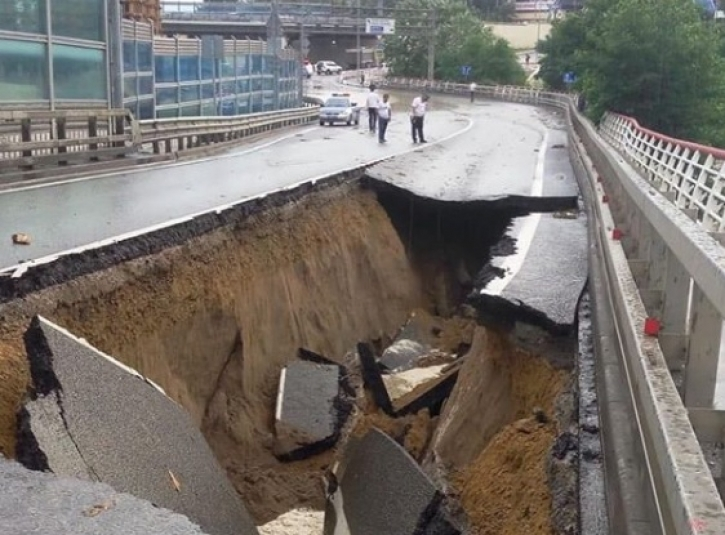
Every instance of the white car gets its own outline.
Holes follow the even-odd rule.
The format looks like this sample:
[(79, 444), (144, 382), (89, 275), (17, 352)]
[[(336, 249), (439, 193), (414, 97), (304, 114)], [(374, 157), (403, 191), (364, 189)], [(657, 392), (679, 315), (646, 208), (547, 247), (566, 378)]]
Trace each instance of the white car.
[(320, 109), (319, 122), (321, 126), (327, 124), (332, 125), (336, 123), (343, 123), (349, 126), (352, 124), (359, 125), (360, 115), (360, 108), (357, 103), (352, 101), (349, 93), (334, 93), (328, 98)]
[(315, 69), (318, 74), (325, 74), (327, 75), (338, 74), (342, 72), (343, 68), (334, 62), (330, 61), (319, 61), (316, 65)]

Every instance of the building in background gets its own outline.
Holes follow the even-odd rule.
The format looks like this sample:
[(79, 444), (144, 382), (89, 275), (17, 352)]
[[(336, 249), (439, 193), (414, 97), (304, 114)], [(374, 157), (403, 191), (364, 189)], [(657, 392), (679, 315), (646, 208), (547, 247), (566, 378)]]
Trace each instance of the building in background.
[(48, 109), (106, 107), (126, 107), (138, 118), (241, 114), (300, 106), (301, 64), (295, 51), (288, 49), (274, 51), (262, 40), (224, 40), (220, 37), (189, 38), (158, 36), (158, 0), (0, 0), (0, 108), (39, 108)]

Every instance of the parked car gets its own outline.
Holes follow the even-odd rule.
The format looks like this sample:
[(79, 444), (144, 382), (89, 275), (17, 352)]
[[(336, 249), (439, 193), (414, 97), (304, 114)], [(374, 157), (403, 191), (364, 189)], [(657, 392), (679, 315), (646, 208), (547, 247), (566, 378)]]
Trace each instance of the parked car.
[(346, 93), (333, 93), (325, 102), (320, 110), (319, 121), (320, 125), (340, 123), (359, 125), (360, 115), (360, 109), (357, 105), (357, 103), (352, 101), (350, 95)]
[(316, 72), (319, 74), (323, 74), (327, 75), (338, 74), (342, 72), (343, 68), (334, 62), (330, 61), (319, 61), (316, 65)]

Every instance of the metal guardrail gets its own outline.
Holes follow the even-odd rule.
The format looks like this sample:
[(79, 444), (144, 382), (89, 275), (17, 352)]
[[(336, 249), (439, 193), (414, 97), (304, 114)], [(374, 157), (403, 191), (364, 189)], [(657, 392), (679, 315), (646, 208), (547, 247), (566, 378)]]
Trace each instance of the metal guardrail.
[(0, 173), (8, 170), (23, 169), (32, 169), (35, 165), (48, 164), (63, 165), (79, 161), (91, 161), (103, 157), (112, 157), (121, 156), (132, 150), (132, 135), (125, 126), (133, 121), (127, 109), (89, 109), (87, 110), (35, 111), (0, 111)]
[(669, 137), (640, 126), (636, 120), (620, 114), (606, 113), (600, 125), (600, 131), (603, 137), (625, 155), (650, 182), (660, 191), (666, 194), (671, 193), (675, 204), (682, 209), (695, 209), (697, 218), (709, 231), (725, 231), (725, 151)]
[(145, 148), (150, 148), (156, 154), (182, 151), (186, 149), (235, 140), (275, 129), (308, 123), (317, 120), (319, 115), (318, 106), (311, 105), (299, 108), (227, 117), (200, 117), (146, 120), (139, 122), (140, 137), (139, 142)]
[[(684, 189), (678, 195), (692, 195), (687, 183), (661, 171), (676, 169), (695, 180), (706, 173), (701, 169), (690, 173), (684, 163), (694, 160), (681, 150), (692, 144), (667, 140), (681, 147), (679, 165), (646, 166), (653, 179), (644, 179), (613, 147), (630, 157), (638, 142), (652, 159), (652, 145), (657, 146), (649, 131), (636, 132), (632, 120), (613, 122), (611, 115), (602, 127), (602, 134), (615, 145), (608, 145), (593, 125), (579, 113), (575, 96), (523, 88), (483, 86), (476, 91), (480, 96), (507, 101), (558, 107), (566, 114), (569, 133), (569, 150), (585, 192), (589, 192), (588, 209), (595, 239), (591, 251), (606, 275), (608, 299), (614, 312), (616, 340), (604, 339), (601, 344), (618, 348), (620, 372), (626, 379), (640, 438), (646, 479), (651, 490), (655, 510), (652, 533), (687, 535), (722, 535), (725, 531), (725, 509), (699, 441), (725, 442), (725, 412), (712, 409), (725, 306), (725, 249), (696, 219), (694, 209), (681, 210), (675, 203), (677, 194), (661, 195), (656, 187), (667, 182)], [(396, 78), (391, 78), (381, 84), (391, 88), (469, 95), (468, 85)], [(628, 460), (614, 459), (607, 477), (620, 479), (620, 486), (627, 486), (627, 473), (618, 465)], [(636, 526), (642, 517), (624, 502), (618, 510), (631, 517), (624, 525)], [(645, 325), (660, 327), (655, 336), (645, 332)], [(627, 491), (608, 499), (626, 502)], [(709, 198), (698, 200), (706, 208), (714, 203)], [(711, 161), (703, 169), (720, 169)], [(600, 376), (612, 375), (601, 367)], [(716, 185), (703, 177), (703, 184)], [(629, 470), (643, 469), (633, 464)]]
[(141, 150), (155, 154), (175, 153), (208, 145), (229, 142), (275, 129), (312, 122), (318, 119), (318, 107), (309, 105), (304, 107), (236, 116), (175, 118), (137, 121), (125, 110), (92, 110), (0, 112), (0, 178), (6, 173), (36, 171), (40, 168), (75, 163), (96, 162), (111, 157), (115, 158), (136, 153)]

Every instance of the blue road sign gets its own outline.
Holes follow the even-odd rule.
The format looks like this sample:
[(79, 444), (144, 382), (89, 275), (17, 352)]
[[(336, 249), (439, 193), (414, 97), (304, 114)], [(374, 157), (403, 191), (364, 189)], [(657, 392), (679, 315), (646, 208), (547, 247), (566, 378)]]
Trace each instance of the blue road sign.
[(577, 78), (575, 74), (570, 71), (563, 74), (563, 82), (566, 84), (572, 84), (576, 82)]
[(471, 66), (461, 66), (461, 74), (464, 76), (469, 76), (471, 72), (472, 68)]

